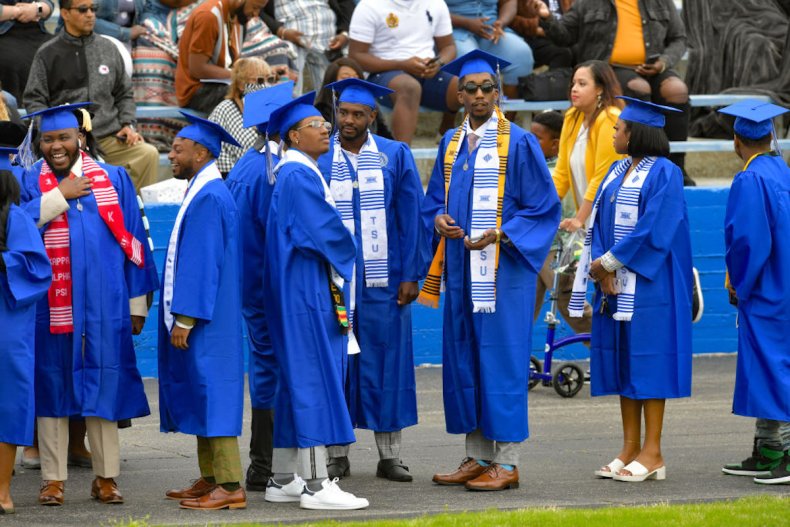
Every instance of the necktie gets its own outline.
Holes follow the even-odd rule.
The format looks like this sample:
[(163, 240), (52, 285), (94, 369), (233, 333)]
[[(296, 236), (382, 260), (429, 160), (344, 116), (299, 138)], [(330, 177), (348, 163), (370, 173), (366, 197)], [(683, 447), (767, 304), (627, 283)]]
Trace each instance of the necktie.
[(478, 143), (479, 139), (477, 135), (473, 133), (469, 133), (468, 135), (469, 153), (473, 152), (475, 149)]

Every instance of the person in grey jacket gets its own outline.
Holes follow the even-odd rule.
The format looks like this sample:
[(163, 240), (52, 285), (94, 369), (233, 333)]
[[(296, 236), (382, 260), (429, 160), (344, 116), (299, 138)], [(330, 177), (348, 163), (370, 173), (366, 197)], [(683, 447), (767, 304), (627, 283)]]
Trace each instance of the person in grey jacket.
[[(540, 26), (548, 37), (557, 45), (572, 47), (577, 64), (588, 60), (601, 60), (611, 64), (625, 95), (677, 108), (683, 112), (666, 116), (665, 132), (670, 141), (685, 141), (688, 136), (689, 110), (688, 88), (673, 68), (681, 59), (686, 50), (686, 32), (673, 0), (576, 0), (570, 10), (560, 19), (554, 17), (541, 0), (532, 0), (533, 8), (540, 17)], [(694, 184), (685, 173), (683, 154), (671, 154), (669, 158), (683, 170), (686, 184)]]
[(96, 137), (103, 152), (105, 163), (125, 167), (130, 174), (137, 190), (157, 181), (158, 153), (155, 147), (146, 143), (134, 128), (136, 108), (133, 98), (131, 80), (125, 73), (122, 57), (113, 42), (94, 33), (96, 14), (91, 0), (61, 0), (61, 8), (64, 30), (40, 48), (34, 57), (23, 98), (25, 109), (30, 112), (76, 101), (89, 100), (95, 103), (91, 109), (94, 113), (92, 134)]

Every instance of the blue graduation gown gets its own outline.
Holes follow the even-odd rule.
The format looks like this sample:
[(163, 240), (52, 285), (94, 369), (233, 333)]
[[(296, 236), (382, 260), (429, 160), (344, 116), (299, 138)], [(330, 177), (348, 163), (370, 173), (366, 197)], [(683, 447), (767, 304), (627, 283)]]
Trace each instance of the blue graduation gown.
[(725, 218), (726, 261), (731, 283), (736, 290), (738, 301), (738, 356), (733, 408), (733, 412), (740, 415), (790, 422), (790, 262), (790, 170), (780, 156), (760, 155), (749, 164), (746, 170), (736, 175), (731, 187)]
[(41, 237), (32, 220), (21, 208), (11, 204), (6, 226), (6, 245), (8, 250), (0, 253), (6, 268), (6, 272), (0, 272), (0, 378), (0, 442), (16, 445), (32, 445), (35, 416), (35, 397), (34, 386), (35, 364), (35, 303), (47, 294), (51, 280), (51, 268)]
[(177, 255), (171, 313), (196, 318), (196, 323), (188, 337), (188, 350), (173, 348), (170, 342), (170, 334), (164, 322), (164, 308), (160, 302), (159, 323), (160, 428), (162, 432), (178, 432), (205, 437), (241, 436), (244, 389), (241, 297), (239, 221), (236, 205), (224, 182), (218, 179), (206, 184), (193, 199), (184, 214), (177, 243)]
[[(277, 377), (277, 369), (264, 309), (263, 268), (266, 224), (273, 187), (268, 181), (265, 153), (251, 148), (239, 159), (225, 181), (238, 207), (242, 254), (242, 303), (249, 341), (248, 378), (251, 404), (254, 409), (273, 409)], [(279, 157), (272, 155), (272, 167), (279, 163)]]
[(282, 165), (278, 172), (267, 224), (264, 279), (266, 312), (279, 371), (279, 381), (275, 398), (274, 448), (305, 448), (322, 445), (346, 444), (355, 441), (344, 393), (345, 368), (347, 352), (347, 337), (342, 334), (334, 310), (330, 294), (328, 269), (331, 264), (346, 281), (350, 279), (356, 255), (355, 242), (335, 209), (325, 201), (323, 188), (318, 176), (310, 168), (294, 161)]
[[(446, 239), (446, 292), (443, 325), (443, 387), (446, 428), (449, 433), (469, 433), (479, 428), (488, 440), (519, 443), (528, 437), (527, 392), (531, 336), (536, 280), (559, 224), (561, 205), (535, 136), (512, 124), (502, 214), (502, 230), (513, 243), (501, 245), (496, 283), (496, 309), (494, 313), (472, 313), (469, 256), (462, 239)], [(453, 167), (447, 212), (467, 234), (471, 225), (474, 166), (479, 147), (469, 157), (467, 141), (463, 141)], [(443, 163), (445, 151), (455, 130), (451, 130), (443, 138), (425, 198), (423, 216), (426, 232), (434, 234), (434, 218), (445, 212)]]
[[(44, 297), (37, 305), (36, 344), (36, 393), (37, 415), (44, 417), (95, 416), (113, 421), (144, 416), (150, 413), (137, 364), (132, 338), (129, 299), (150, 293), (158, 287), (156, 270), (131, 180), (124, 168), (101, 164), (117, 193), (126, 229), (143, 244), (146, 264), (142, 269), (130, 262), (100, 215), (93, 194), (77, 199), (67, 200), (71, 208), (67, 211), (71, 244), (71, 263), (74, 334), (51, 334), (48, 299)], [(24, 175), (31, 204), (40, 200), (39, 173), (41, 168), (39, 163)], [(40, 204), (29, 209), (37, 215)]]
[(632, 399), (673, 398), (690, 396), (692, 356), (691, 329), (692, 262), (689, 226), (683, 189), (683, 178), (680, 169), (666, 158), (658, 158), (652, 167), (642, 188), (638, 211), (639, 217), (632, 233), (614, 245), (615, 204), (611, 201), (621, 185), (623, 176), (612, 181), (602, 193), (595, 222), (591, 250), (593, 260), (610, 250), (615, 257), (637, 276), (633, 317), (630, 322), (617, 322), (611, 316), (617, 309), (616, 297), (609, 297), (607, 314), (600, 314), (602, 295), (599, 286), (595, 289), (591, 346), (591, 395), (621, 395)]
[[(356, 314), (354, 331), (362, 352), (349, 357), (347, 388), (350, 414), (355, 427), (382, 432), (397, 431), (418, 423), (412, 339), (411, 304), (402, 307), (397, 304), (399, 286), (403, 282), (417, 282), (424, 278), (430, 258), (430, 247), (423, 248), (421, 242), (424, 238), (420, 222), (420, 210), (423, 198), (423, 189), (412, 155), (404, 143), (373, 136), (379, 151), (382, 155), (387, 229), (389, 282), (386, 288), (365, 286), (363, 252), (358, 250), (356, 260)], [(357, 247), (362, 248), (359, 188), (354, 188), (354, 209), (355, 233)], [(320, 171), (329, 179), (335, 143), (330, 141), (330, 151), (319, 158)], [(357, 174), (352, 165), (347, 163), (353, 181), (357, 181)]]

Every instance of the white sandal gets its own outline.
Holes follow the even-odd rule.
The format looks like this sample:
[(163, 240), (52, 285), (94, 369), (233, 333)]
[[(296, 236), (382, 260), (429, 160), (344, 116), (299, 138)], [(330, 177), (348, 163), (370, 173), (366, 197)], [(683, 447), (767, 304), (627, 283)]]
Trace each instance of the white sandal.
[(666, 469), (665, 465), (657, 468), (651, 471), (637, 461), (633, 461), (622, 469), (630, 472), (630, 475), (622, 475), (618, 473), (614, 474), (613, 479), (617, 481), (630, 482), (642, 482), (648, 479), (662, 480), (666, 480)]
[(618, 458), (616, 458), (608, 464), (602, 467), (594, 472), (595, 475), (601, 478), (611, 478), (625, 466), (625, 462), (624, 462)]

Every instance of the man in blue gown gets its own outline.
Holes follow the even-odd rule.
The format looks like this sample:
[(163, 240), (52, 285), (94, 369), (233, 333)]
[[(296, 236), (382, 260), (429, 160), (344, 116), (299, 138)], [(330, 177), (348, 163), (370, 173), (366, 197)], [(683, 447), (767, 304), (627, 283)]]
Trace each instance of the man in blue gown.
[(273, 471), (264, 499), (271, 502), (298, 502), (301, 508), (335, 510), (366, 508), (369, 501), (344, 491), (327, 477), (326, 446), (351, 443), (355, 440), (344, 393), (344, 383), (348, 343), (348, 322), (344, 304), (356, 256), (355, 241), (341, 220), (327, 183), (318, 169), (317, 158), (328, 150), (330, 126), (312, 104), (315, 95), (311, 92), (286, 104), (272, 114), (268, 129), (278, 132), (286, 147), (280, 162), (275, 168), (276, 180), (267, 222), (264, 279), (266, 314), (278, 367), (278, 385), (275, 397)]
[(769, 103), (749, 100), (721, 109), (722, 113), (736, 116), (734, 127), (735, 152), (745, 163), (743, 170), (736, 175), (731, 186), (725, 217), (725, 255), (731, 292), (737, 300), (738, 316), (738, 357), (733, 407), (734, 414), (758, 418), (753, 455), (740, 463), (724, 465), (723, 471), (728, 474), (753, 476), (756, 483), (777, 484), (790, 482), (790, 275), (788, 263), (790, 256), (790, 170), (778, 150), (772, 148), (771, 141), (775, 134), (771, 120), (789, 110)]
[(137, 364), (131, 335), (141, 332), (148, 309), (146, 295), (157, 288), (157, 276), (131, 180), (122, 168), (99, 165), (78, 147), (78, 124), (72, 110), (83, 103), (44, 110), (28, 116), (41, 115), (39, 144), (45, 161), (25, 173), (26, 197), (32, 202), (52, 193), (66, 179), (78, 181), (83, 189), (76, 198), (66, 199), (61, 195), (65, 211), (45, 223), (38, 217), (45, 245), (53, 267), (53, 282), (47, 298), (38, 302), (36, 332), (36, 408), (43, 483), (39, 499), (42, 505), (62, 505), (68, 453), (68, 417), (85, 416), (95, 476), (90, 495), (104, 503), (122, 503), (123, 499), (114, 480), (121, 472), (117, 421), (149, 415), (149, 410)]
[[(318, 159), (320, 172), (331, 177), (328, 182), (342, 219), (355, 238), (358, 249), (351, 289), (354, 302), (350, 307), (353, 333), (362, 353), (350, 355), (347, 379), (347, 395), (352, 422), (356, 427), (373, 430), (380, 457), (376, 476), (396, 481), (412, 481), (408, 469), (400, 460), (401, 429), (417, 424), (416, 388), (412, 344), (411, 304), (419, 294), (418, 281), (424, 278), (424, 269), (429, 258), (420, 243), (423, 239), (420, 221), (420, 210), (423, 198), (422, 186), (412, 154), (405, 143), (385, 139), (369, 132), (369, 127), (376, 119), (376, 97), (387, 95), (393, 91), (352, 77), (326, 86), (339, 93), (336, 111), (336, 133), (330, 141), (330, 150)], [(329, 477), (349, 476), (348, 445), (329, 447)]]
[(528, 437), (527, 396), (531, 334), (537, 273), (542, 267), (560, 220), (560, 203), (536, 137), (506, 120), (495, 103), (499, 93), (496, 71), (509, 63), (477, 49), (447, 65), (445, 71), (459, 76), (459, 99), (465, 106), (467, 117), (459, 128), (449, 131), (443, 138), (425, 198), (423, 216), (428, 235), (439, 245), (419, 300), (437, 306), (442, 274), (446, 285), (443, 333), (443, 388), (447, 432), (466, 435), (466, 457), (456, 472), (434, 475), (433, 482), (445, 485), (464, 485), (471, 490), (500, 490), (518, 486), (518, 445)]
[(159, 323), (160, 427), (162, 432), (178, 432), (197, 436), (197, 449), (200, 477), (189, 487), (167, 491), (166, 498), (180, 501), (180, 508), (207, 510), (247, 508), (246, 492), (240, 486), (242, 475), (238, 438), (241, 434), (244, 390), (241, 297), (239, 221), (237, 207), (219, 172), (216, 162), (223, 142), (239, 146), (230, 134), (216, 123), (182, 112), (191, 124), (181, 130), (175, 139), (168, 157), (175, 178), (188, 180), (188, 187), (169, 239), (160, 297)]
[(242, 294), (243, 310), (249, 341), (248, 380), (252, 411), (250, 447), (250, 464), (246, 473), (245, 487), (247, 491), (265, 491), (268, 480), (271, 476), (274, 397), (277, 377), (276, 364), (264, 310), (263, 267), (266, 224), (274, 181), (269, 174), (280, 158), (275, 153), (278, 145), (269, 140), (266, 128), (271, 112), (292, 99), (293, 82), (288, 81), (247, 95), (244, 100), (244, 127), (255, 126), (260, 134), (258, 140), (238, 161), (228, 175), (226, 183), (236, 203), (239, 212), (242, 253)]

